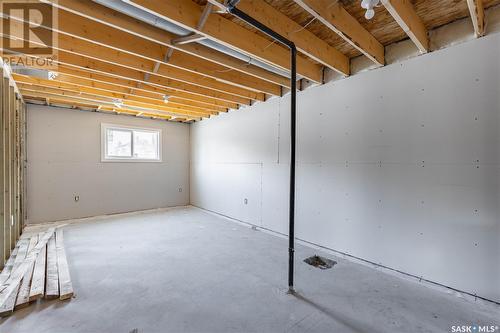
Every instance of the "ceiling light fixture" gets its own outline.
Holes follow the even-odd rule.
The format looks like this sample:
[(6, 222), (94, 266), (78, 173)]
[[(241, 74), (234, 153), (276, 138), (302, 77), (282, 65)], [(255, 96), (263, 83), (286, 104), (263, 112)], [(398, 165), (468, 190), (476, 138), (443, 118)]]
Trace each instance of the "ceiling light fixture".
[(374, 17), (375, 13), (374, 8), (379, 5), (380, 1), (381, 0), (362, 0), (361, 5), (362, 8), (366, 9), (365, 17), (367, 20), (371, 20)]
[(123, 100), (119, 99), (115, 99), (114, 98), (113, 103), (117, 108), (122, 108), (124, 104), (123, 105)]
[(168, 95), (164, 95), (163, 98), (164, 103), (168, 103), (169, 101), (170, 96)]
[(48, 74), (48, 78), (49, 80), (53, 80), (57, 79), (58, 75), (58, 73), (57, 72), (49, 71)]

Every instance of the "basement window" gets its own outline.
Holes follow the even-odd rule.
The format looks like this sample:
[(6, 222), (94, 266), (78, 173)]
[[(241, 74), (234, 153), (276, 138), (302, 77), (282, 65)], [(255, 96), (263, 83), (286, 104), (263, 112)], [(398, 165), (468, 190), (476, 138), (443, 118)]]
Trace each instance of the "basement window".
[(104, 162), (161, 162), (161, 129), (140, 128), (130, 127), (121, 125), (105, 124), (101, 124), (101, 149), (102, 153), (101, 160)]

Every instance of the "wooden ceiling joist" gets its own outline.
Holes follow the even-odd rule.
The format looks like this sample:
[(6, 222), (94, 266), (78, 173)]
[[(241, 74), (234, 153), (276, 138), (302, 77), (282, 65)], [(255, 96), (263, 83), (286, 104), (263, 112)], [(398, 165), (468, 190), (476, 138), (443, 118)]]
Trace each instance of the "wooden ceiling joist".
[[(175, 45), (181, 45), (206, 39), (207, 38), (203, 35), (195, 33), (191, 33), (190, 35), (177, 38), (171, 41)], [(204, 26), (208, 17), (212, 12), (213, 5), (209, 1), (205, 6), (196, 26), (196, 30), (201, 30)]]
[[(143, 56), (138, 56), (131, 53), (126, 53), (121, 50), (111, 48), (85, 40), (60, 33), (58, 37), (57, 49), (59, 50), (59, 62), (63, 62), (63, 57), (69, 52), (80, 55), (123, 66), (142, 71), (146, 73), (162, 76), (171, 79), (179, 81), (225, 92), (242, 97), (260, 101), (265, 101), (265, 93), (254, 91), (231, 84), (219, 81), (213, 78), (197, 74), (196, 70), (188, 71), (181, 68), (170, 66), (157, 66), (158, 60), (153, 61)], [(149, 48), (140, 44), (141, 39), (135, 42), (125, 41), (118, 36), (110, 35), (111, 39), (119, 39), (123, 45), (130, 45), (139, 44), (139, 50), (136, 52), (154, 52), (154, 45)], [(280, 86), (260, 80), (263, 87), (268, 88), (267, 94), (272, 92), (272, 95), (281, 95), (281, 90)], [(159, 52), (158, 58), (163, 58), (168, 50), (163, 46), (156, 44), (156, 51)], [(259, 84), (259, 80), (250, 76), (246, 76), (252, 80), (255, 85)], [(39, 35), (44, 32), (49, 34), (49, 30), (40, 29)], [(200, 71), (205, 70), (198, 64)], [(10, 20), (12, 21), (21, 24), (21, 21)], [(90, 26), (84, 29), (92, 29)], [(128, 36), (137, 37), (127, 34)], [(14, 36), (8, 36), (14, 38)]]
[[(125, 94), (162, 101), (167, 97), (169, 102), (173, 105), (178, 104), (188, 108), (191, 107), (198, 109), (209, 110), (213, 110), (219, 112), (227, 112), (228, 108), (221, 106), (208, 104), (186, 99), (179, 98), (174, 95), (170, 95), (164, 92), (163, 93), (153, 88), (149, 90), (145, 89), (127, 88), (123, 86), (95, 81), (81, 77), (77, 78), (69, 75), (60, 74), (57, 78), (57, 81), (76, 85), (84, 87), (94, 88), (105, 91)], [(133, 93), (130, 93), (132, 89)]]
[(154, 26), (149, 25), (136, 19), (108, 8), (89, 0), (48, 0), (61, 9), (71, 12), (86, 18), (129, 33), (147, 40), (155, 42), (174, 49), (181, 52), (173, 55), (173, 58), (181, 58), (185, 53), (220, 65), (225, 66), (238, 72), (244, 73), (282, 86), (289, 87), (289, 79), (249, 63), (227, 55), (218, 51), (199, 44), (194, 43), (182, 45), (174, 45), (171, 41), (179, 37), (173, 34)]
[(473, 24), (476, 37), (482, 37), (485, 33), (485, 16), (484, 9), (483, 0), (467, 0), (468, 7), (470, 12), (470, 16)]
[(213, 115), (217, 115), (218, 111), (208, 110), (199, 110), (181, 107), (168, 104), (161, 105), (158, 103), (142, 99), (136, 96), (125, 95), (96, 90), (94, 91), (88, 91), (91, 90), (79, 87), (75, 87), (59, 86), (61, 87), (44, 86), (36, 84), (28, 84), (20, 83), (19, 85), (20, 89), (33, 91), (42, 92), (72, 96), (94, 96), (110, 102), (118, 101), (123, 102), (125, 106), (134, 107), (151, 110), (158, 111), (170, 112), (193, 115), (201, 116), (203, 117)]
[[(120, 66), (72, 54), (66, 54), (63, 58), (61, 63), (82, 70), (88, 70), (104, 74), (108, 74), (145, 83), (143, 72), (122, 66)], [(161, 87), (168, 87), (174, 89), (211, 97), (231, 102), (242, 104), (250, 104), (250, 100), (246, 98), (211, 89), (204, 87), (194, 85), (187, 83), (169, 79), (165, 77), (154, 75), (150, 76), (148, 83)]]
[(339, 35), (343, 39), (370, 59), (377, 64), (382, 66), (385, 65), (385, 51), (383, 45), (360, 24), (357, 19), (350, 15), (345, 9), (339, 1), (323, 0), (295, 0), (296, 3), (324, 25)]
[(192, 120), (192, 119), (175, 116), (172, 116), (162, 115), (154, 113), (150, 113), (142, 111), (133, 110), (125, 108), (119, 108), (107, 106), (102, 106), (99, 111), (109, 112), (113, 112), (119, 114), (128, 114), (133, 115), (138, 117), (155, 118), (169, 120), (174, 121), (178, 121), (183, 122)]
[(147, 104), (159, 106), (166, 106), (184, 111), (194, 111), (198, 112), (216, 114), (220, 112), (225, 112), (228, 110), (222, 109), (205, 108), (177, 103), (169, 99), (167, 104), (160, 96), (155, 98), (147, 97), (136, 94), (132, 94), (117, 90), (106, 90), (91, 86), (84, 85), (82, 81), (78, 84), (65, 82), (57, 80), (51, 80), (32, 77), (17, 74), (13, 74), (14, 79), (18, 85), (27, 86), (29, 85), (41, 87), (46, 87), (69, 90), (82, 93), (94, 94), (100, 96), (105, 96), (117, 99), (124, 99)]
[(118, 65), (97, 60), (74, 54), (60, 51), (56, 62), (59, 68), (58, 70), (64, 72), (67, 67), (75, 70), (96, 73), (120, 78), (153, 85), (159, 88), (169, 88), (198, 95), (203, 97), (206, 96), (228, 102), (249, 105), (251, 104), (251, 100), (246, 98), (194, 85), (187, 83), (169, 79), (161, 76), (152, 75), (148, 82), (144, 82), (144, 73), (140, 71)]
[[(159, 119), (169, 120), (173, 118), (172, 116), (153, 113), (149, 113), (141, 111), (133, 110), (122, 108), (117, 111), (115, 107), (105, 106), (90, 102), (80, 101), (76, 101), (71, 99), (61, 98), (47, 98), (37, 97), (26, 95), (25, 100), (32, 103), (35, 102), (44, 102), (49, 105), (56, 106), (61, 106), (74, 108), (87, 109), (93, 109), (97, 111), (101, 111), (114, 112), (118, 114), (128, 114), (137, 116), (138, 114), (142, 114), (143, 116), (152, 118)], [(176, 119), (182, 119), (181, 117)], [(189, 120), (186, 117), (185, 120)]]
[(105, 25), (62, 10), (59, 14), (59, 19), (58, 32), (108, 47), (150, 60), (165, 66), (188, 71), (197, 75), (202, 75), (230, 84), (255, 91), (277, 96), (281, 93), (280, 86), (244, 73), (233, 71), (229, 68), (188, 54), (183, 54), (179, 56), (172, 54), (166, 58), (165, 56), (169, 50), (174, 50), (163, 45)]
[[(251, 56), (280, 68), (290, 70), (289, 51), (280, 45), (241, 26), (227, 19), (220, 15), (210, 15), (201, 31), (195, 29), (198, 19), (201, 15), (203, 8), (192, 1), (178, 0), (170, 0), (166, 2), (161, 2), (153, 0), (131, 0), (130, 3), (142, 9), (155, 14), (169, 21), (230, 47), (238, 50)], [(315, 64), (305, 57), (299, 56), (297, 59), (297, 73), (314, 82), (322, 83), (322, 66)]]
[[(62, 89), (49, 88), (45, 87), (33, 86), (28, 87), (21, 85), (20, 90), (23, 95), (35, 97), (41, 97), (75, 99), (73, 100), (81, 101), (92, 102), (98, 105), (106, 105), (119, 108), (114, 98), (99, 95), (89, 94)], [(150, 107), (145, 104), (123, 99), (121, 102), (123, 108), (136, 108), (146, 112), (157, 112), (161, 114), (186, 116), (198, 118), (203, 117), (208, 117), (212, 114), (187, 111), (181, 111), (174, 108), (164, 107)]]
[(218, 108), (229, 109), (238, 109), (239, 105), (236, 103), (229, 102), (213, 98), (194, 94), (182, 91), (171, 89), (167, 87), (160, 87), (151, 85), (147, 83), (142, 84), (137, 88), (137, 82), (135, 81), (112, 76), (69, 68), (70, 67), (59, 66), (58, 69), (59, 75), (58, 80), (71, 83), (90, 82), (86, 85), (99, 87), (103, 89), (116, 89), (121, 88), (127, 91), (133, 90), (142, 92), (143, 94), (166, 95), (170, 96), (173, 100), (178, 99), (180, 102), (185, 103), (191, 102), (197, 105), (204, 105), (208, 107), (214, 106)]
[(427, 30), (423, 22), (416, 12), (412, 4), (409, 0), (381, 0), (386, 9), (415, 44), (421, 53), (427, 53), (429, 50), (429, 43)]
[(288, 17), (261, 0), (246, 0), (238, 2), (238, 8), (257, 20), (283, 36), (294, 42), (298, 50), (302, 53), (330, 68), (346, 76), (350, 74), (350, 63), (348, 58), (337, 50)]
[(130, 101), (123, 101), (123, 105), (114, 104), (114, 102), (103, 97), (89, 94), (77, 93), (70, 91), (48, 88), (32, 87), (19, 88), (23, 95), (25, 94), (29, 96), (45, 96), (52, 99), (60, 97), (80, 99), (90, 102), (93, 101), (99, 105), (105, 105), (117, 108), (117, 109), (124, 108), (135, 109), (144, 112), (155, 113), (179, 116), (199, 118), (204, 118), (212, 116), (211, 114), (201, 114), (176, 110), (152, 108), (141, 104)]
[[(177, 82), (194, 85), (244, 98), (260, 101), (265, 101), (266, 98), (264, 93), (254, 91), (222, 82), (216, 80), (212, 78), (200, 75), (174, 67), (160, 66), (155, 73), (156, 62), (148, 60), (129, 54), (72, 37), (61, 35), (59, 37), (59, 62), (64, 63), (71, 60), (70, 54), (82, 56), (111, 64), (125, 67), (145, 73), (148, 73), (149, 80), (142, 81), (150, 81), (152, 76), (160, 76)], [(276, 93), (281, 89), (276, 85)]]

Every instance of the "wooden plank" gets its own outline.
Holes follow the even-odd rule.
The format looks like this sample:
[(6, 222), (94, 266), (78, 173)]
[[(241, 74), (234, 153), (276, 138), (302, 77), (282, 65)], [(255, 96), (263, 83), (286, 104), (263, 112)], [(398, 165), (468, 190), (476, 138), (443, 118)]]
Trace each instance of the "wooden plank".
[(466, 0), (469, 8), (471, 19), (473, 24), (476, 37), (482, 37), (485, 33), (485, 17), (483, 0)]
[(9, 122), (10, 122), (9, 117), (10, 96), (9, 91), (9, 78), (3, 78), (3, 125), (2, 129), (3, 141), (2, 153), (3, 157), (2, 159), (3, 179), (3, 200), (0, 204), (3, 205), (3, 217), (4, 223), (3, 236), (5, 240), (4, 247), (5, 251), (4, 256), (9, 257), (12, 249), (11, 244), (11, 230), (10, 207), (10, 195), (9, 154), (10, 147)]
[(19, 259), (14, 262), (21, 263), (14, 268), (10, 276), (0, 289), (0, 311), (8, 315), (13, 311), (8, 309), (7, 304), (10, 304), (12, 298), (14, 297), (14, 301), (12, 303), (12, 308), (13, 308), (19, 287), (20, 282), (29, 267), (35, 260), (42, 247), (46, 244), (48, 240), (54, 233), (54, 228), (50, 228), (32, 250), (28, 252), (23, 261), (21, 258), (23, 257), (21, 250), (21, 246), (23, 243), (30, 242), (26, 239), (22, 239), (20, 242), (20, 248), (18, 253)]
[(419, 49), (421, 53), (427, 53), (429, 49), (429, 43), (427, 30), (423, 22), (416, 12), (410, 0), (382, 0), (382, 2), (388, 11)]
[(70, 276), (66, 255), (64, 246), (63, 233), (63, 229), (59, 228), (56, 232), (56, 241), (57, 263), (58, 268), (59, 288), (60, 300), (70, 299), (73, 295), (73, 289)]
[(21, 146), (22, 154), (22, 187), (21, 210), (23, 225), (24, 229), (24, 224), (27, 218), (26, 202), (27, 184), (26, 180), (27, 166), (26, 168), (27, 156), (26, 150), (27, 142), (27, 125), (26, 118), (27, 108), (26, 104), (23, 99), (23, 107), (22, 116), (23, 114), (22, 123), (22, 148)]
[(375, 39), (376, 38), (360, 24), (357, 19), (347, 12), (340, 1), (322, 0), (295, 0), (296, 3), (331, 30), (338, 34), (338, 35), (352, 46), (361, 52), (375, 63), (383, 66), (385, 63), (385, 51), (383, 45)]
[[(28, 266), (27, 270), (24, 274), (20, 284), (19, 290), (17, 294), (17, 300), (16, 298), (15, 303), (14, 310), (25, 307), (29, 304), (29, 297), (30, 287), (33, 270), (34, 262), (31, 262)], [(38, 236), (31, 238), (28, 248), (28, 253), (35, 247), (38, 242)]]
[(45, 299), (54, 299), (59, 297), (59, 282), (57, 262), (57, 257), (55, 237), (53, 235), (49, 240), (47, 244), (47, 261), (46, 280), (46, 284)]
[[(32, 281), (29, 294), (29, 302), (32, 302), (38, 299), (43, 297), (45, 290), (45, 281), (46, 259), (46, 244), (41, 250), (35, 261), (33, 274)], [(40, 239), (44, 233), (39, 233), (39, 237)]]
[(17, 236), (18, 240), (22, 233), (23, 227), (23, 222), (21, 216), (21, 197), (22, 193), (21, 186), (21, 130), (22, 103), (22, 102), (20, 93), (16, 93), (16, 142), (15, 171), (16, 201), (16, 209), (17, 231)]
[[(155, 14), (194, 32), (204, 35), (229, 47), (240, 51), (282, 69), (290, 70), (290, 59), (289, 50), (280, 45), (229, 20), (220, 15), (210, 15), (201, 31), (197, 29), (197, 23), (199, 18), (202, 14), (203, 8), (193, 1), (179, 0), (170, 0), (166, 2), (154, 0), (131, 0), (130, 3), (142, 9)], [(322, 66), (315, 64), (305, 57), (299, 55), (297, 58), (297, 73), (317, 83), (322, 83)]]
[(7, 281), (2, 287), (3, 288), (2, 293), (9, 288), (6, 287), (8, 286), (10, 287), (10, 291), (0, 305), (0, 317), (3, 317), (11, 315), (13, 311), (20, 286), (21, 280), (24, 274), (19, 276), (15, 273), (22, 264), (25, 259), (27, 254), (30, 249), (31, 241), (24, 239), (20, 241), (19, 250), (14, 261), (14, 263), (11, 275)]
[(15, 91), (13, 86), (9, 86), (9, 100), (10, 104), (9, 111), (9, 197), (9, 206), (10, 204), (9, 212), (11, 223), (11, 249), (13, 249), (17, 241), (18, 237), (18, 229), (17, 222), (15, 218), (15, 204), (16, 200), (15, 185)]
[(19, 248), (17, 245), (12, 252), (11, 255), (7, 261), (1, 273), (0, 274), (0, 285), (1, 287), (4, 283), (9, 277), (12, 271), (14, 262), (18, 252)]

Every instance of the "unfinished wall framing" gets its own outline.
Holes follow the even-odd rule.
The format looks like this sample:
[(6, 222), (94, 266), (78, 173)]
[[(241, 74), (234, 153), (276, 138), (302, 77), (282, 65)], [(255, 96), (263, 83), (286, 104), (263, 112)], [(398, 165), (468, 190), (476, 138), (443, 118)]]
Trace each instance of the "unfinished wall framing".
[(0, 268), (3, 268), (7, 260), (10, 256), (23, 229), (25, 218), (25, 172), (26, 150), (25, 144), (26, 140), (26, 106), (9, 72), (4, 66), (2, 61), (0, 68), (1, 78), (0, 82), (1, 102), (0, 129), (1, 127), (0, 143), (2, 151), (0, 155), (0, 229), (1, 233), (0, 242)]

